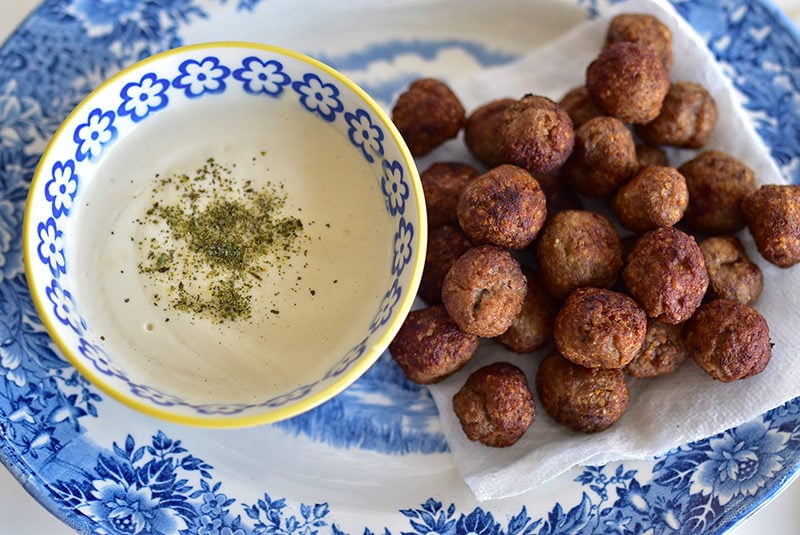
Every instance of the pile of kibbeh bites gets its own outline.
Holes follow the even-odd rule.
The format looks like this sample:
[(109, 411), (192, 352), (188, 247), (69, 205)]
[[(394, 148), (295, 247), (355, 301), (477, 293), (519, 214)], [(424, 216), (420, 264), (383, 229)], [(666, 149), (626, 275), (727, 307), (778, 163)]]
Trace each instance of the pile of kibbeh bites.
[[(629, 399), (626, 376), (644, 378), (673, 373), (689, 357), (716, 381), (733, 382), (760, 373), (770, 361), (772, 348), (767, 321), (753, 306), (763, 287), (762, 271), (750, 259), (735, 233), (747, 227), (762, 257), (785, 269), (800, 261), (800, 185), (758, 185), (752, 171), (732, 154), (703, 149), (715, 127), (719, 110), (706, 88), (691, 81), (671, 81), (672, 33), (653, 15), (624, 13), (610, 20), (604, 46), (586, 69), (585, 85), (572, 89), (558, 102), (535, 94), (489, 101), (467, 115), (457, 95), (442, 81), (428, 78), (414, 81), (396, 100), (391, 117), (415, 157), (421, 157), (461, 132), (469, 152), (486, 168), (485, 173), (464, 162), (436, 162), (421, 173), (429, 220), (428, 250), (419, 295), (428, 306), (410, 313), (390, 346), (390, 354), (412, 382), (431, 385), (451, 375), (473, 357), (481, 339), (493, 339), (515, 353), (527, 354), (555, 344), (539, 364), (534, 386), (547, 416), (576, 432), (595, 433), (610, 427), (626, 410)], [(510, 362), (499, 362), (476, 369), (453, 398), (453, 408), (468, 439), (494, 447), (511, 446), (525, 433), (536, 417), (535, 400), (523, 371)], [(669, 166), (663, 146), (695, 149), (697, 155), (676, 168)], [(601, 204), (608, 215), (584, 208), (586, 198)]]

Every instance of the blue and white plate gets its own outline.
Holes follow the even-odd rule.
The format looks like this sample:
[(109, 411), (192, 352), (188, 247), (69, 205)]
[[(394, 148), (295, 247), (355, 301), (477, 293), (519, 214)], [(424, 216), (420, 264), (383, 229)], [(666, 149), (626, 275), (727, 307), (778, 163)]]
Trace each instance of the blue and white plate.
[[(477, 504), (457, 473), (439, 427), (435, 406), (425, 389), (409, 383), (385, 355), (362, 379), (331, 401), (305, 415), (275, 425), (229, 431), (188, 428), (141, 416), (97, 391), (56, 350), (35, 313), (24, 278), (21, 256), (21, 222), (28, 185), (49, 137), (79, 100), (107, 77), (136, 60), (177, 45), (216, 40), (260, 41), (303, 51), (346, 73), (387, 107), (410, 80), (427, 74), (453, 79), (487, 67), (504, 64), (591, 16), (599, 6), (595, 0), (478, 1), (416, 0), (377, 3), (367, 0), (294, 2), (287, 0), (50, 0), (37, 9), (0, 50), (0, 390), (0, 457), (45, 507), (82, 533), (237, 535), (264, 534), (494, 534), (723, 532), (751, 513), (789, 482), (800, 470), (800, 398), (722, 434), (679, 447), (659, 459), (577, 468), (521, 497)], [(741, 0), (674, 0), (675, 7), (705, 38), (741, 94), (757, 128), (782, 170), (795, 182), (800, 182), (800, 40), (791, 25), (766, 3)]]

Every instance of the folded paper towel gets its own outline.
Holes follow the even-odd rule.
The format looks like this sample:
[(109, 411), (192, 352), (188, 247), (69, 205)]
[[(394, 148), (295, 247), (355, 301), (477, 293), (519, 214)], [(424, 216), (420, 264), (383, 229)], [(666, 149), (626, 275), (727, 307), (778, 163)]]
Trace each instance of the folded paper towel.
[[(508, 361), (522, 368), (532, 386), (541, 355), (516, 355), (487, 339), (462, 371), (430, 389), (440, 413), (443, 429), (459, 471), (479, 500), (496, 499), (522, 494), (577, 465), (596, 464), (625, 459), (649, 459), (685, 443), (718, 433), (740, 424), (800, 395), (800, 369), (793, 361), (800, 347), (800, 338), (795, 335), (800, 299), (800, 269), (782, 270), (763, 261), (746, 232), (740, 234), (750, 256), (764, 271), (765, 289), (756, 306), (769, 322), (774, 348), (772, 361), (762, 374), (733, 384), (717, 383), (690, 361), (674, 374), (654, 379), (629, 379), (630, 401), (628, 410), (618, 422), (605, 432), (589, 435), (572, 432), (556, 424), (540, 409), (535, 422), (519, 442), (509, 448), (495, 449), (471, 442), (465, 437), (452, 410), (452, 398), (472, 371), (491, 362)], [(660, 0), (632, 0), (618, 5), (512, 65), (484, 72), (469, 79), (452, 82), (452, 86), (469, 111), (496, 98), (534, 93), (558, 100), (570, 89), (584, 83), (585, 69), (601, 49), (610, 17), (619, 12), (653, 13), (673, 31), (675, 63), (670, 79), (692, 81), (702, 84), (712, 93), (719, 110), (719, 121), (708, 147), (733, 154), (753, 169), (760, 182), (785, 182), (738, 102), (736, 92), (699, 36), (667, 3)], [(472, 161), (461, 143), (449, 143), (431, 156), (437, 160)], [(696, 155), (697, 151), (673, 150), (669, 152), (670, 162), (676, 166)]]

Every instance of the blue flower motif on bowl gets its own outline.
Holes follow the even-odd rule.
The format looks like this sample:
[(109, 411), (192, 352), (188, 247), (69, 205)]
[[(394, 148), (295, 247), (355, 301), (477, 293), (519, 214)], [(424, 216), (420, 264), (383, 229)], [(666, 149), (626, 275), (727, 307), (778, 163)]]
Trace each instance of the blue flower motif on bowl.
[(283, 66), (281, 62), (275, 59), (263, 60), (254, 56), (246, 57), (242, 62), (242, 67), (233, 71), (233, 77), (243, 83), (244, 91), (255, 95), (262, 94), (278, 97), (291, 80), (289, 76), (283, 70)]
[(292, 87), (300, 96), (300, 102), (308, 111), (316, 113), (326, 120), (330, 122), (334, 121), (336, 117), (345, 107), (339, 97), (340, 91), (334, 84), (323, 82), (318, 75), (311, 73), (306, 73), (303, 77), (302, 81), (296, 81), (292, 83)]
[(389, 162), (384, 160), (382, 163), (384, 173), (381, 179), (381, 185), (383, 192), (387, 199), (387, 207), (392, 215), (404, 214), (405, 210), (405, 205), (410, 193), (410, 189), (404, 174), (402, 165), (396, 161)]
[(394, 250), (394, 259), (392, 269), (392, 273), (398, 276), (402, 274), (404, 268), (408, 265), (411, 260), (413, 251), (414, 226), (401, 217), (398, 224), (398, 228), (395, 235)]
[(362, 109), (358, 109), (355, 113), (345, 112), (345, 119), (349, 126), (348, 136), (352, 144), (360, 147), (364, 156), (369, 163), (375, 162), (372, 153), (380, 157), (384, 154), (383, 144), (384, 133), (382, 129), (373, 123), (370, 115)]
[(52, 203), (52, 211), (53, 217), (57, 218), (62, 215), (68, 215), (72, 207), (77, 191), (79, 182), (79, 178), (75, 172), (75, 164), (73, 160), (68, 160), (65, 162), (58, 161), (53, 164), (51, 178), (45, 186), (45, 198)]
[(98, 159), (102, 153), (105, 147), (112, 143), (117, 137), (118, 133), (114, 123), (116, 117), (114, 111), (104, 111), (98, 108), (94, 108), (89, 114), (86, 122), (79, 125), (74, 132), (73, 139), (77, 146), (75, 154), (76, 160), (81, 161), (85, 160), (94, 161)]
[(49, 266), (53, 277), (56, 278), (61, 274), (66, 272), (66, 261), (64, 256), (63, 241), (63, 233), (57, 226), (55, 219), (49, 217), (46, 221), (42, 222), (37, 225), (37, 234), (39, 238), (39, 243), (37, 249), (38, 256), (41, 261)]
[(123, 87), (121, 93), (122, 102), (116, 112), (121, 116), (130, 115), (133, 122), (139, 122), (150, 114), (166, 107), (168, 103), (166, 92), (170, 84), (168, 80), (157, 77), (155, 73), (149, 72), (142, 76), (140, 82), (130, 82)]
[(225, 80), (230, 74), (230, 68), (220, 63), (220, 58), (209, 56), (201, 60), (189, 59), (185, 60), (179, 67), (180, 74), (172, 82), (174, 87), (184, 90), (186, 96), (190, 98), (196, 98), (206, 94), (216, 94), (224, 92), (226, 88)]

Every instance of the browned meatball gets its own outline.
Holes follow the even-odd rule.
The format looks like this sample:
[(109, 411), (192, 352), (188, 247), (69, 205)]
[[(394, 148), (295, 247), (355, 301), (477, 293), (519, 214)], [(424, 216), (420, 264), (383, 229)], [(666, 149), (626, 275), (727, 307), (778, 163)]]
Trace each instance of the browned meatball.
[(500, 151), (498, 142), (500, 131), (504, 123), (504, 117), (505, 111), (511, 103), (516, 101), (512, 98), (503, 98), (488, 102), (473, 111), (467, 119), (464, 129), (464, 140), (468, 149), (475, 158), (489, 168), (505, 163)]
[(584, 84), (574, 88), (567, 92), (558, 103), (567, 113), (573, 122), (573, 127), (577, 128), (588, 120), (603, 114), (591, 98)]
[(648, 143), (659, 145), (668, 145), (689, 148), (701, 148), (707, 144), (713, 132), (717, 120), (718, 112), (714, 99), (706, 89), (700, 84), (682, 81), (672, 84), (665, 98), (659, 115), (652, 121), (646, 124), (638, 126), (636, 130), (640, 137)]
[(431, 165), (419, 175), (423, 189), (428, 217), (428, 227), (433, 228), (448, 224), (452, 224), (457, 222), (456, 208), (459, 197), (465, 188), (479, 173), (473, 166), (456, 162), (438, 162)]
[(556, 297), (563, 299), (574, 289), (585, 286), (610, 287), (615, 283), (623, 264), (622, 257), (622, 241), (610, 221), (598, 213), (581, 210), (564, 210), (554, 215), (545, 226), (536, 242), (536, 257), (544, 285), (550, 293)]
[(684, 343), (683, 334), (685, 323), (675, 325), (651, 319), (648, 324), (644, 342), (640, 351), (624, 369), (627, 374), (633, 377), (642, 378), (654, 377), (675, 372), (689, 355)]
[(786, 268), (800, 262), (800, 185), (762, 185), (758, 190), (745, 197), (742, 206), (749, 230), (761, 255), (768, 261), (780, 267)]
[(553, 171), (561, 167), (572, 151), (574, 143), (574, 134), (572, 122), (565, 110), (549, 98), (535, 95), (527, 95), (508, 106), (504, 114), (504, 120), (499, 139), (499, 151), (504, 162), (514, 164), (537, 173), (545, 173)]
[(751, 261), (738, 238), (731, 235), (709, 237), (699, 243), (709, 277), (709, 285), (706, 297), (712, 299), (720, 298), (742, 302), (749, 305), (756, 301), (763, 289), (763, 276), (759, 267)]
[(458, 227), (454, 225), (446, 225), (441, 227), (430, 229), (428, 235), (428, 242), (425, 261), (419, 289), (419, 296), (429, 305), (441, 303), (442, 286), (445, 276), (455, 261), (473, 245)]
[(556, 347), (563, 356), (575, 363), (588, 368), (621, 368), (628, 364), (640, 350), (645, 337), (647, 322), (645, 313), (634, 300), (624, 294), (606, 289), (587, 287), (577, 289), (568, 296), (556, 317), (554, 329), (554, 336)]
[(499, 343), (514, 352), (522, 354), (535, 352), (553, 340), (553, 325), (561, 303), (547, 292), (541, 283), (537, 273), (529, 269), (524, 271), (527, 281), (527, 291), (521, 311), (512, 325), (503, 333), (496, 338)]
[(517, 442), (524, 434), (535, 419), (535, 404), (525, 376), (521, 370), (512, 364), (500, 362), (482, 367), (471, 374), (464, 385), (453, 397), (453, 408), (468, 439), (492, 447), (508, 447)]
[(503, 164), (474, 179), (464, 189), (457, 203), (457, 215), (459, 224), (467, 236), (475, 243), (491, 244), (510, 249), (520, 249), (528, 246), (538, 234), (546, 218), (546, 198), (537, 180), (525, 169), (509, 164)]
[(583, 204), (578, 195), (574, 192), (565, 179), (558, 174), (540, 173), (535, 175), (545, 195), (546, 201), (547, 218), (562, 210), (571, 209), (579, 210), (583, 208)]
[(442, 81), (429, 78), (415, 80), (407, 90), (400, 94), (392, 110), (392, 120), (407, 144), (412, 154), (416, 157), (424, 156), (449, 139), (456, 137), (466, 120), (466, 112), (457, 95)]
[(606, 47), (619, 42), (635, 42), (645, 45), (657, 55), (667, 71), (671, 68), (673, 61), (672, 38), (672, 32), (663, 22), (653, 15), (640, 13), (623, 13), (614, 17), (610, 22), (606, 36)]
[(757, 187), (754, 174), (746, 165), (731, 155), (718, 151), (706, 151), (681, 165), (678, 170), (685, 177), (689, 194), (689, 203), (683, 220), (695, 230), (710, 234), (734, 233), (745, 226), (744, 216), (740, 206), (743, 198)]
[(459, 258), (448, 272), (443, 283), (442, 300), (445, 308), (454, 321), (466, 332), (488, 338), (498, 336), (511, 326), (521, 309), (527, 289), (526, 279), (519, 264), (506, 250), (490, 245), (482, 245), (470, 249)]
[(625, 183), (638, 168), (635, 144), (631, 131), (622, 121), (613, 117), (601, 116), (589, 120), (581, 125), (575, 132), (575, 144), (573, 152), (563, 168), (563, 172), (576, 192), (593, 197), (605, 197), (614, 193), (618, 187)]
[(763, 371), (770, 359), (772, 346), (767, 322), (757, 310), (747, 305), (734, 301), (718, 299), (701, 306), (687, 324), (685, 343), (696, 363), (716, 380), (723, 382), (731, 382), (755, 375)]
[(578, 432), (592, 433), (605, 430), (618, 420), (628, 407), (629, 393), (622, 370), (618, 369), (586, 368), (573, 363), (554, 350), (541, 361), (536, 377), (536, 388), (542, 406), (548, 415), (558, 423)]
[(648, 316), (673, 324), (681, 323), (689, 318), (700, 304), (708, 286), (708, 276), (702, 253), (694, 238), (673, 227), (662, 227), (642, 235), (636, 242), (627, 259), (627, 264), (623, 271), (623, 278), (629, 292), (644, 309)]
[(627, 183), (620, 188), (612, 199), (612, 208), (620, 223), (627, 228), (635, 232), (645, 232), (663, 226), (672, 226), (681, 220), (688, 205), (689, 195), (685, 179), (677, 170), (671, 167), (647, 166), (642, 169)]
[(665, 166), (669, 165), (667, 156), (664, 150), (660, 147), (647, 144), (637, 144), (636, 149), (637, 159), (640, 169), (648, 165)]
[(614, 116), (627, 123), (642, 124), (649, 122), (657, 117), (670, 84), (667, 72), (657, 55), (644, 45), (630, 42), (619, 42), (611, 45), (602, 51), (599, 55), (589, 66), (586, 73), (586, 86), (592, 99), (606, 114)]
[(421, 384), (430, 384), (438, 382), (458, 370), (471, 358), (478, 346), (479, 340), (477, 336), (466, 333), (456, 325), (440, 305), (410, 312), (389, 347), (390, 354), (403, 371), (409, 380)]

